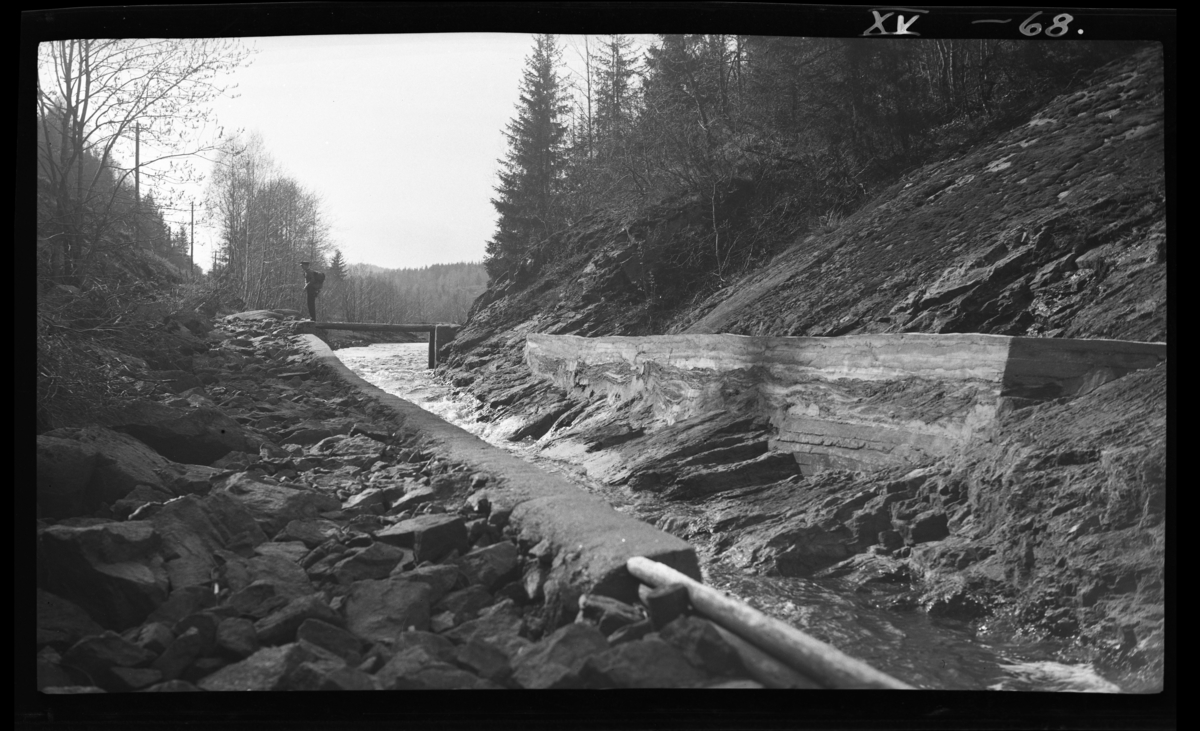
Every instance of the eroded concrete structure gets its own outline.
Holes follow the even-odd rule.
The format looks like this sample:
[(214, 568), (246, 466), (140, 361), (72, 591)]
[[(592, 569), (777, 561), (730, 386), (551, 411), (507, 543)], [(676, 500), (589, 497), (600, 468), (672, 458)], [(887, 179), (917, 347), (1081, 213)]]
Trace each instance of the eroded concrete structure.
[(1000, 410), (1032, 401), (1076, 397), (1134, 370), (1153, 367), (1166, 360), (1166, 344), (1123, 341), (1034, 338), (979, 334), (908, 334), (856, 335), (830, 338), (684, 334), (663, 336), (586, 338), (566, 335), (529, 334), (525, 357), (533, 372), (565, 390), (620, 402), (634, 400), (651, 405), (651, 429), (718, 409), (765, 416), (777, 432), (772, 449), (792, 452), (804, 473), (826, 468), (870, 469), (893, 465), (918, 464), (950, 453), (976, 437), (985, 436)]

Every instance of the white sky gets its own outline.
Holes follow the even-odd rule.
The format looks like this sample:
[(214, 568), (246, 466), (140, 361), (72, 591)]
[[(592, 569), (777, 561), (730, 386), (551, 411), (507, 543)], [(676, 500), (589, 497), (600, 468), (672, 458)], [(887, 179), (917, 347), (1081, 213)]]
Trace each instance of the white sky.
[[(217, 122), (226, 129), (261, 133), (266, 149), (282, 172), (321, 197), (333, 244), (349, 262), (397, 268), (484, 259), (486, 242), (495, 232), (494, 189), (498, 161), (507, 151), (503, 130), (515, 114), (521, 76), (534, 42), (530, 34), (479, 34), (354, 35), (245, 38), (244, 43), (258, 50), (250, 63), (225, 77), (238, 85), (236, 98), (222, 98), (214, 104)], [(217, 233), (200, 223), (201, 188), (188, 191), (197, 202), (196, 262), (208, 270)], [(578, 67), (577, 37), (559, 36), (565, 64)], [(169, 216), (173, 224), (188, 222), (186, 198)], [(197, 169), (206, 175), (211, 164), (201, 161)]]

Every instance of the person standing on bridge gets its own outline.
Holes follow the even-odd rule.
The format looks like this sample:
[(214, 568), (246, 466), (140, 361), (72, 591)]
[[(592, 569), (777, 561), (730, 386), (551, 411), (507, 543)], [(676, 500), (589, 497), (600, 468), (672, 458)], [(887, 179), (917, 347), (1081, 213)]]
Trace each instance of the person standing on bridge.
[(311, 321), (316, 321), (316, 299), (323, 285), (325, 273), (310, 269), (310, 261), (301, 261), (301, 267), (304, 272), (306, 281), (305, 290), (307, 297), (307, 305)]

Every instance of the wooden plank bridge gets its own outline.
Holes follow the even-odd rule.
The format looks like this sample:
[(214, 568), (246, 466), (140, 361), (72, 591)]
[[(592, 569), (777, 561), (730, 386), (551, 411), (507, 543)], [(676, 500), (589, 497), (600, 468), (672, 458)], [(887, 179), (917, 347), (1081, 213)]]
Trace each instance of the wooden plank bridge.
[(435, 323), (400, 324), (333, 322), (310, 322), (309, 325), (314, 328), (332, 330), (349, 330), (373, 332), (418, 332), (429, 333), (428, 368), (435, 368), (437, 364), (437, 349), (454, 338), (460, 326), (455, 324)]

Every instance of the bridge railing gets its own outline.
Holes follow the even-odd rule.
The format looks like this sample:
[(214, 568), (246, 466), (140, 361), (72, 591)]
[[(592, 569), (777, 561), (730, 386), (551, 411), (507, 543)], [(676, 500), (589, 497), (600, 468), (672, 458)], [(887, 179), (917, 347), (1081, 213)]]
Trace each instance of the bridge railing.
[(422, 332), (429, 333), (429, 343), (428, 368), (435, 368), (437, 364), (437, 349), (454, 338), (460, 326), (455, 324), (433, 323), (400, 324), (382, 323), (322, 322), (307, 322), (306, 325), (315, 329), (338, 330), (350, 330), (372, 332)]

